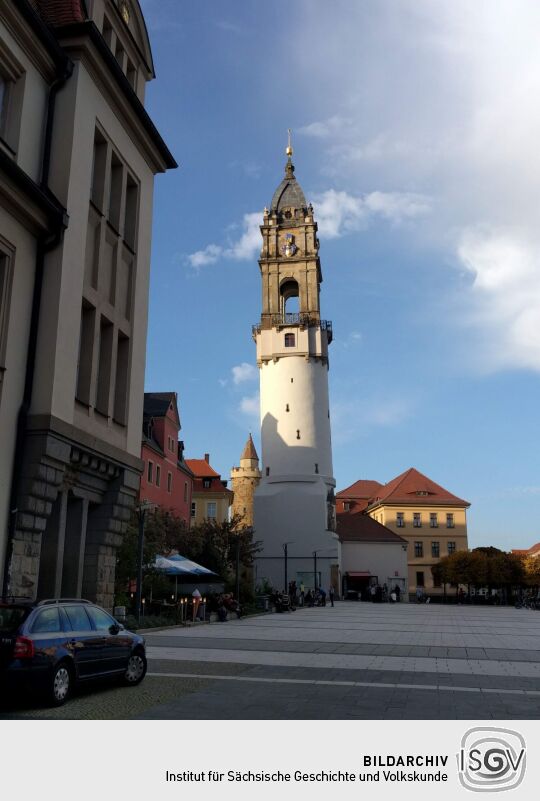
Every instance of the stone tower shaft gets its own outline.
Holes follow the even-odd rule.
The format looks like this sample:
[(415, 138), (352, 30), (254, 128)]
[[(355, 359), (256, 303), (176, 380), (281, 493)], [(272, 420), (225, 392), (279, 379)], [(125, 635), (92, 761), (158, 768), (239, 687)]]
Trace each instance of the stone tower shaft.
[[(260, 575), (279, 587), (283, 580), (281, 571), (283, 543), (287, 542), (289, 556), (296, 569), (290, 577), (308, 584), (314, 551), (337, 556), (334, 528), (334, 493), (328, 385), (328, 347), (332, 340), (332, 324), (321, 318), (320, 289), (322, 278), (316, 222), (312, 205), (308, 204), (295, 176), (289, 147), (284, 177), (273, 196), (270, 209), (265, 209), (261, 227), (262, 247), (259, 263), (262, 285), (262, 304), (260, 322), (253, 327), (260, 377), (261, 438), (262, 477), (254, 497), (254, 522), (256, 539), (263, 542), (263, 551), (257, 562)], [(329, 582), (329, 562), (323, 560), (320, 581)]]

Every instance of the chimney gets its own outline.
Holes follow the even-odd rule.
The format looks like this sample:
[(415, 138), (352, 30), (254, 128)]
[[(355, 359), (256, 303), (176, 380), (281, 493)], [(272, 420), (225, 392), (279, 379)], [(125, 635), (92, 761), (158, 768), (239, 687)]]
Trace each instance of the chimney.
[(209, 455), (210, 454), (206, 453), (204, 455), (204, 459), (208, 464), (209, 462)]

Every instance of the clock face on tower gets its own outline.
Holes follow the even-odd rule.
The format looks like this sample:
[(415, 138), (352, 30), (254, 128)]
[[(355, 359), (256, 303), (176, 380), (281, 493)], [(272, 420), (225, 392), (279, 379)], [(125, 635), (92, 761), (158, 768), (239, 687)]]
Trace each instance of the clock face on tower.
[(292, 257), (297, 253), (298, 249), (295, 243), (295, 236), (291, 233), (286, 233), (284, 237), (283, 241), (281, 245), (281, 252), (284, 256), (288, 257)]

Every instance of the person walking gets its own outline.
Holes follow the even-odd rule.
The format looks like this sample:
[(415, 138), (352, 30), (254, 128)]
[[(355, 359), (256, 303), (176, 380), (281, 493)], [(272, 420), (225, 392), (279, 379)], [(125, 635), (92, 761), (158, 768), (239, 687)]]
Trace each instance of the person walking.
[(332, 609), (334, 606), (334, 600), (335, 590), (334, 585), (331, 585), (329, 589), (329, 597)]
[(300, 584), (300, 606), (303, 607), (305, 602), (305, 586), (303, 582), (303, 580)]
[(400, 600), (400, 587), (396, 584), (395, 589), (394, 587), (394, 592), (396, 596), (396, 602), (399, 602)]

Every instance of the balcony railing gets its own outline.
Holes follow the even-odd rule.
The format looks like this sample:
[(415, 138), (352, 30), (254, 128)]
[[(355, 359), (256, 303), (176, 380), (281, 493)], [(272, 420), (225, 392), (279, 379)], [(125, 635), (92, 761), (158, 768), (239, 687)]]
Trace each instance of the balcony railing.
[(277, 327), (298, 326), (302, 328), (317, 327), (327, 332), (328, 343), (332, 342), (333, 337), (332, 322), (328, 320), (322, 320), (305, 313), (289, 313), (285, 314), (272, 315), (271, 318), (266, 318), (263, 325), (260, 323), (251, 327), (254, 338), (260, 332), (262, 328), (273, 327)]

